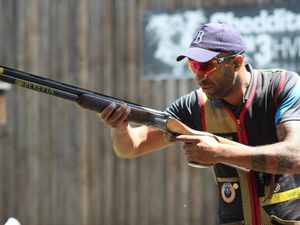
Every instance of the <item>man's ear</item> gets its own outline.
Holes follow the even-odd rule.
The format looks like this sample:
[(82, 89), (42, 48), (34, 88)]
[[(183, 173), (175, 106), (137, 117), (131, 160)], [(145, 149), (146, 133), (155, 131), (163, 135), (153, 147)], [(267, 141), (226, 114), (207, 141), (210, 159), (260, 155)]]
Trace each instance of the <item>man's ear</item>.
[(235, 57), (235, 62), (234, 60), (235, 68), (236, 71), (239, 70), (244, 60), (244, 57), (241, 55), (239, 55)]
[(240, 65), (241, 64), (237, 61), (235, 61), (234, 64), (235, 64), (235, 68), (239, 67)]

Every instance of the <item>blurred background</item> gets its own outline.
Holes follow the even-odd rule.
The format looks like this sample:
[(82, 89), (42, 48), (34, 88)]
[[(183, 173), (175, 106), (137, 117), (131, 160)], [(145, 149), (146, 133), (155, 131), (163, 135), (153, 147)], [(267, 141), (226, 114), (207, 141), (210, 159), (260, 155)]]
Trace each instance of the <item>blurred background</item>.
[[(180, 96), (196, 88), (192, 78), (180, 64), (180, 68), (173, 68), (170, 60), (178, 54), (190, 44), (190, 35), (185, 36), (185, 31), (195, 33), (194, 26), (184, 26), (196, 20), (198, 29), (205, 22), (221, 18), (237, 25), (252, 45), (249, 46), (249, 61), (262, 67), (278, 61), (288, 70), (297, 64), (300, 53), (300, 39), (297, 35), (300, 27), (296, 1), (264, 0), (150, 0), (0, 0), (1, 13), (0, 18), (0, 64), (127, 100), (160, 110), (162, 110)], [(1, 115), (0, 138), (0, 225), (12, 216), (18, 218), (22, 225), (154, 225), (189, 225), (198, 224), (213, 225), (217, 223), (217, 205), (213, 174), (210, 169), (196, 169), (188, 166), (179, 145), (132, 160), (119, 159), (114, 155), (110, 139), (110, 129), (101, 124), (97, 114), (77, 107), (71, 102), (28, 90), (2, 84), (0, 92)], [(287, 3), (292, 23), (282, 24), (283, 29), (275, 30), (277, 21), (281, 14), (274, 11), (274, 7), (285, 7)], [(272, 20), (268, 26), (260, 25), (269, 16)], [(179, 15), (180, 19), (177, 26), (172, 19)], [(254, 20), (258, 23), (250, 32), (250, 25)], [(272, 54), (274, 50), (274, 42), (278, 43), (276, 53)], [(286, 39), (290, 31), (292, 38)], [(173, 36), (167, 36), (169, 29)], [(173, 21), (169, 26), (157, 26), (164, 25)]]

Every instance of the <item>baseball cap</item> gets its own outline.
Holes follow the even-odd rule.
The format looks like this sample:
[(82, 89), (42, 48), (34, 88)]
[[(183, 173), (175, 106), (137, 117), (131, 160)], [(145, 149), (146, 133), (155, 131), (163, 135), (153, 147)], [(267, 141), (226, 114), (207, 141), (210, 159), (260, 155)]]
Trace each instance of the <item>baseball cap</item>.
[(175, 60), (180, 61), (186, 57), (187, 57), (199, 62), (206, 62), (218, 55), (221, 52), (226, 52), (231, 54), (235, 54), (243, 52), (246, 50), (246, 46), (239, 32), (233, 27), (224, 23), (217, 22), (219, 23), (210, 23), (204, 24), (200, 30), (196, 34), (191, 43), (189, 48), (180, 55)]

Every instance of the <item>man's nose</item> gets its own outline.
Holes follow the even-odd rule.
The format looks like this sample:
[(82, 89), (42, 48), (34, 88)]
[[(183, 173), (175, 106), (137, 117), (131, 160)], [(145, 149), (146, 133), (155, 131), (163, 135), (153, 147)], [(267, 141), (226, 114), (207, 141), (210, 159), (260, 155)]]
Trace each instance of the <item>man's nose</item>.
[(207, 76), (208, 75), (202, 72), (203, 71), (198, 71), (195, 75), (195, 79), (198, 81), (205, 80)]

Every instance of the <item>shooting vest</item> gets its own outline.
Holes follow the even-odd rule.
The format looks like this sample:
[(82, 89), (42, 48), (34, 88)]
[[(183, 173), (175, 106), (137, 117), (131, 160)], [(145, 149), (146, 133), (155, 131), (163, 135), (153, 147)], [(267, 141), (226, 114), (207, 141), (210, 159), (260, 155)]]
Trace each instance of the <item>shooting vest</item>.
[[(294, 221), (295, 219), (300, 220), (300, 175), (271, 175), (252, 171), (246, 172), (221, 164), (216, 164), (213, 168), (218, 189), (219, 205), (219, 214), (220, 224), (237, 225), (261, 225), (284, 224), (296, 224), (300, 225), (300, 222)], [(197, 92), (200, 109), (201, 121), (203, 130), (247, 145), (251, 145), (248, 140), (250, 134), (245, 132), (249, 125), (245, 123), (244, 119), (252, 106), (256, 94), (257, 83), (259, 71), (252, 72), (252, 80), (248, 92), (248, 98), (242, 107), (238, 119), (228, 107), (219, 101), (209, 100), (200, 88)], [(274, 99), (275, 108), (277, 98), (284, 84), (285, 76), (285, 72), (281, 73), (279, 82)], [(267, 130), (265, 132), (272, 132)]]

